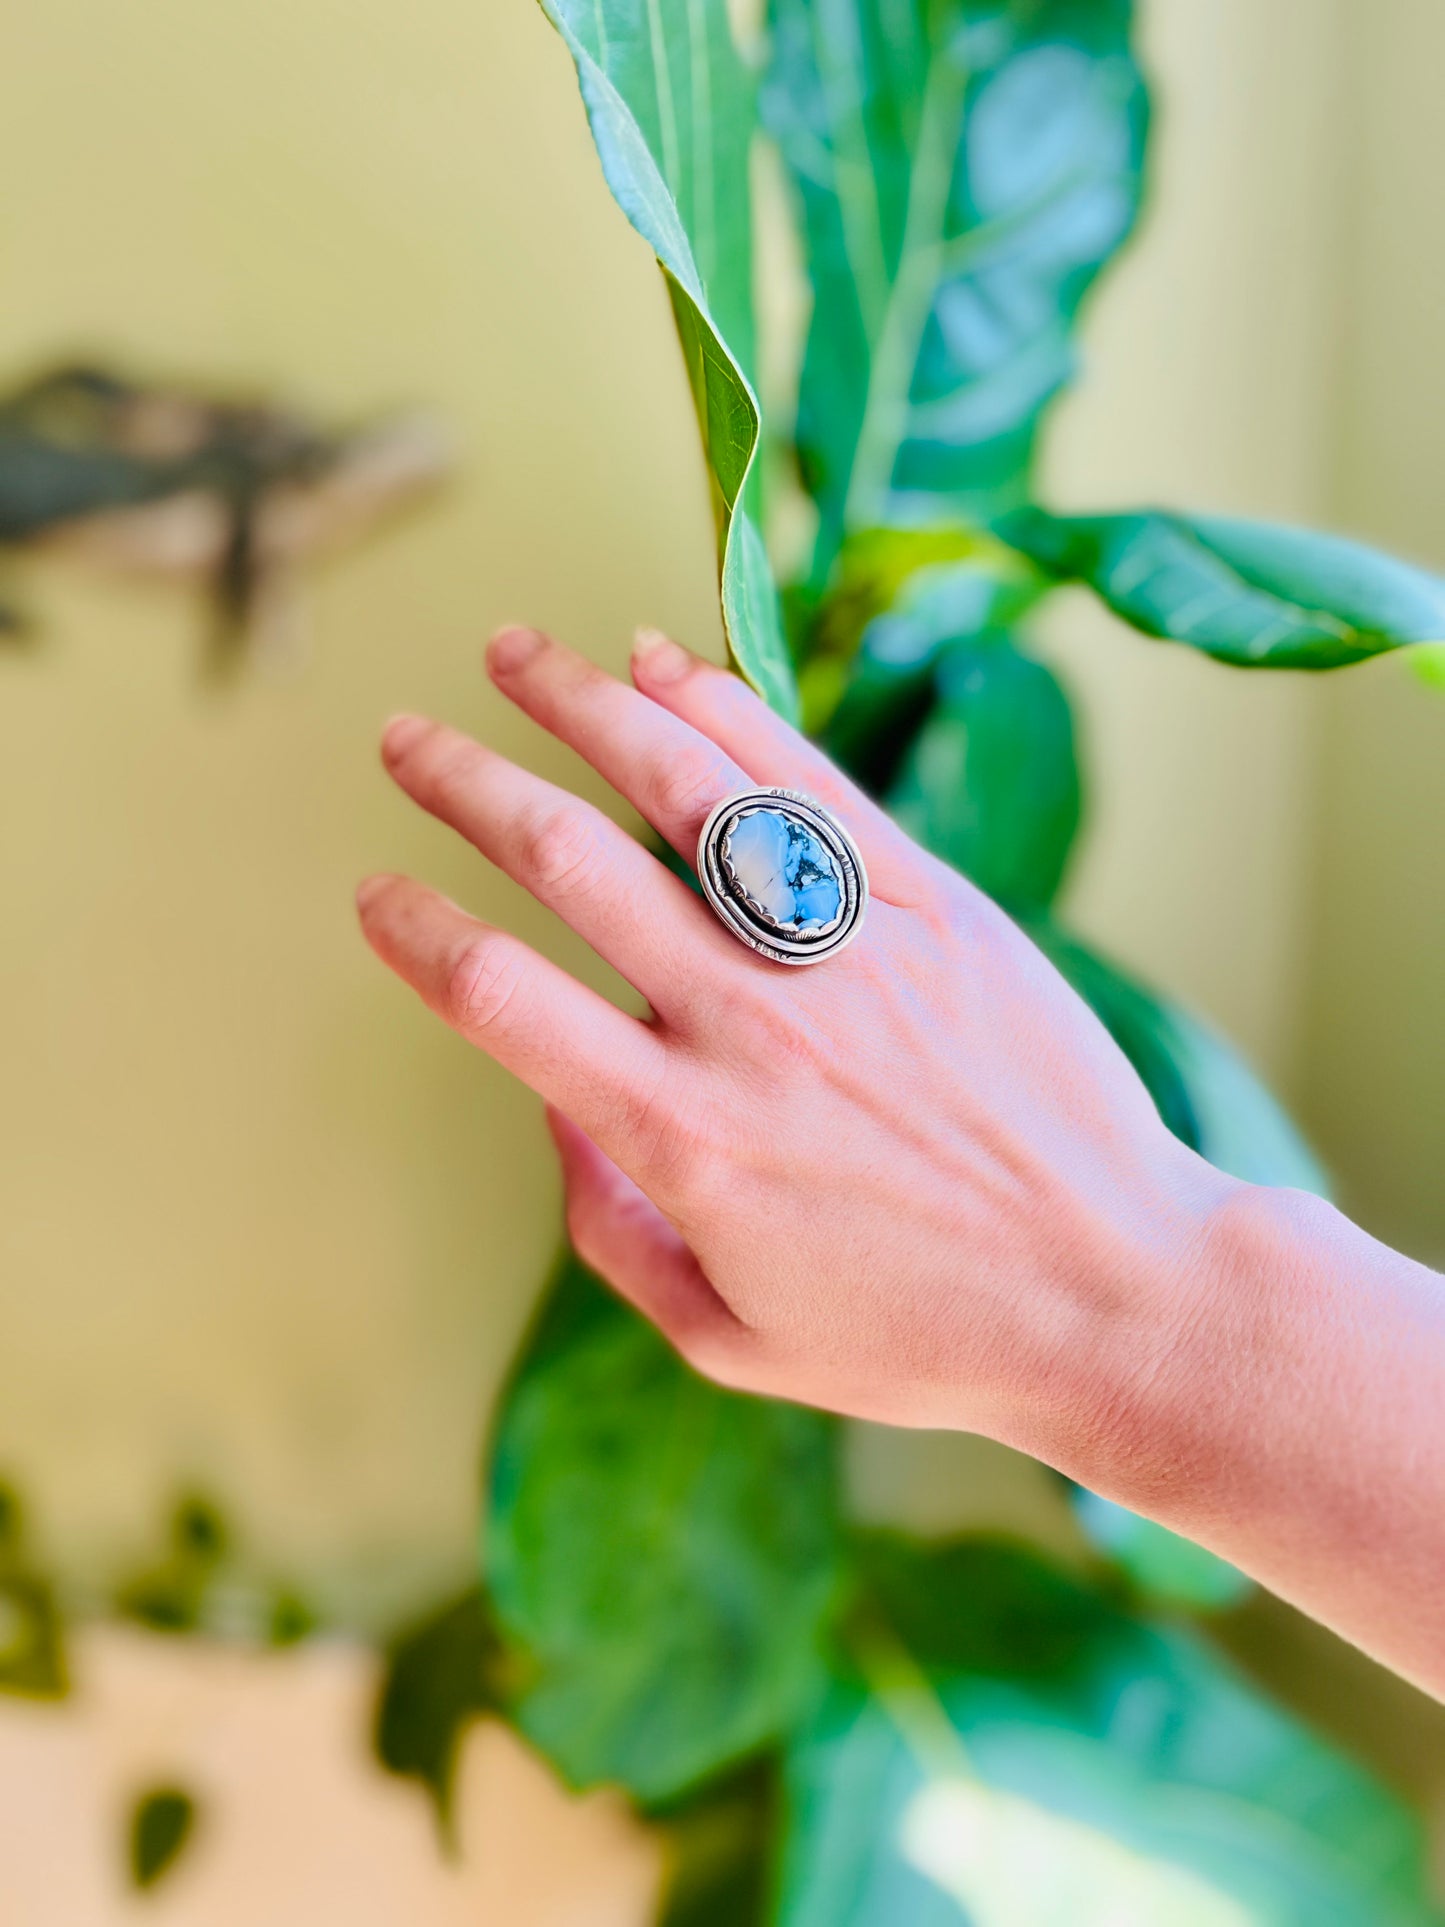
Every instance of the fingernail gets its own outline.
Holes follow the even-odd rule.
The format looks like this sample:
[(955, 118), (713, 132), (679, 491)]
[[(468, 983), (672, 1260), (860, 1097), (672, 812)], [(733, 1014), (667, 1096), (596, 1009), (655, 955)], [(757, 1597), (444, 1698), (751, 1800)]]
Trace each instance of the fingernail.
[(650, 683), (667, 684), (681, 680), (693, 668), (695, 659), (677, 643), (658, 630), (643, 627), (637, 630), (634, 641), (633, 660), (634, 673), (641, 672)]
[(394, 880), (389, 874), (381, 873), (365, 879), (356, 889), (355, 900), (358, 911), (364, 915), (368, 909), (390, 884)]
[(509, 674), (518, 670), (543, 649), (546, 638), (537, 630), (520, 626), (508, 626), (497, 632), (490, 642), (487, 653), (488, 667), (493, 674)]
[(410, 713), (400, 713), (390, 718), (384, 728), (382, 736), (382, 752), (384, 760), (390, 763), (395, 761), (432, 726), (426, 718)]

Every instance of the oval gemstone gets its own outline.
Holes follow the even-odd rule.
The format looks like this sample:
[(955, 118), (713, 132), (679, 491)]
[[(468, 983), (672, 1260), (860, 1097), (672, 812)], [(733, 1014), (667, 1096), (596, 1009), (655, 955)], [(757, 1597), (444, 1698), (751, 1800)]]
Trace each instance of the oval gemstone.
[(746, 814), (728, 833), (723, 854), (724, 865), (744, 891), (780, 927), (799, 930), (826, 925), (837, 917), (843, 905), (843, 881), (833, 855), (806, 823), (777, 810), (757, 809)]

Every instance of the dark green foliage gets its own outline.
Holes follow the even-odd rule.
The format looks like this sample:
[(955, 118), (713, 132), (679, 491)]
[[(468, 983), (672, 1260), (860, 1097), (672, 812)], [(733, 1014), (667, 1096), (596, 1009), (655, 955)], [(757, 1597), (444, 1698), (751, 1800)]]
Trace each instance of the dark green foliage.
[(934, 704), (913, 737), (888, 799), (894, 814), (910, 833), (1016, 915), (1035, 915), (1047, 909), (1059, 891), (1080, 822), (1081, 792), (1071, 709), (1059, 682), (1045, 666), (1020, 652), (1006, 633), (986, 631), (946, 645), (936, 666)]
[(136, 1802), (129, 1825), (129, 1865), (133, 1885), (140, 1890), (150, 1889), (172, 1870), (191, 1837), (197, 1821), (197, 1808), (193, 1797), (180, 1787), (161, 1787), (147, 1793)]
[(1057, 580), (1087, 583), (1117, 615), (1149, 635), (1179, 641), (1235, 666), (1319, 670), (1345, 666), (1401, 645), (1445, 638), (1445, 582), (1351, 541), (1295, 528), (1149, 511), (1103, 516), (1058, 517), (1031, 506), (1004, 518), (998, 533)]
[(156, 1565), (143, 1571), (120, 1589), (116, 1601), (119, 1612), (159, 1632), (190, 1632), (200, 1626), (210, 1590), (228, 1551), (229, 1534), (219, 1509), (205, 1496), (189, 1494), (178, 1500), (170, 1520), (168, 1554)]
[(289, 1588), (280, 1588), (271, 1596), (268, 1610), (267, 1641), (274, 1648), (281, 1649), (301, 1643), (317, 1630), (318, 1620), (314, 1609), (304, 1597)]
[[(965, 1902), (904, 1857), (898, 1826), (925, 1780), (960, 1789), (983, 1833), (1006, 1827), (1010, 1854), (966, 1899), (983, 1927), (1022, 1919), (1006, 1882), (1059, 1862), (1074, 1888), (1049, 1918), (1094, 1922), (1118, 1880), (1170, 1927), (1269, 1920), (1276, 1927), (1397, 1927), (1426, 1922), (1417, 1827), (1392, 1799), (1254, 1693), (1198, 1640), (1136, 1616), (1157, 1606), (1212, 1613), (1238, 1599), (1248, 1582), (1205, 1551), (1083, 1492), (1074, 1503), (1100, 1558), (1086, 1577), (1067, 1577), (1016, 1545), (840, 1535), (833, 1430), (825, 1418), (719, 1392), (692, 1376), (649, 1329), (572, 1263), (554, 1292), (505, 1402), (490, 1485), (489, 1577), (514, 1676), (511, 1715), (571, 1781), (619, 1781), (668, 1828), (674, 1857), (666, 1927), (963, 1927)], [(1030, 505), (1035, 450), (1047, 405), (1071, 374), (1079, 304), (1138, 213), (1148, 113), (1125, 0), (773, 0), (764, 110), (792, 179), (813, 300), (796, 424), (771, 425), (781, 473), (790, 453), (818, 512), (812, 562), (785, 591), (805, 727), (921, 840), (1011, 911), (1104, 1022), (1176, 1135), (1219, 1167), (1253, 1182), (1325, 1188), (1318, 1166), (1279, 1107), (1223, 1039), (1064, 933), (1054, 917), (1083, 810), (1075, 730), (1064, 686), (1029, 649), (1028, 618), (1057, 582), (1085, 581), (1125, 620), (1228, 661), (1322, 668), (1445, 631), (1445, 586), (1346, 543), (1243, 523), (1165, 515), (1057, 518)], [(738, 667), (785, 712), (794, 704), (748, 479), (760, 431), (752, 368), (743, 160), (755, 131), (753, 78), (725, 38), (722, 0), (651, 10), (641, 0), (542, 0), (572, 52), (608, 185), (666, 272), (721, 536), (724, 619)], [(707, 217), (727, 181), (727, 219)]]
[(710, 1786), (663, 1825), (668, 1874), (659, 1927), (764, 1927), (769, 1917), (774, 1873), (773, 1846), (781, 1805), (781, 1768), (779, 1759), (765, 1755)]
[(472, 1588), (400, 1634), (387, 1651), (385, 1676), (375, 1716), (374, 1743), (377, 1756), (391, 1772), (419, 1780), (431, 1792), (444, 1838), (450, 1839), (453, 1785), (459, 1745), (470, 1721), (499, 1706), (500, 1646), (487, 1601), (479, 1588)]
[(69, 1689), (62, 1620), (52, 1584), (33, 1562), (26, 1540), (23, 1506), (16, 1491), (0, 1483), (0, 1691), (36, 1698), (62, 1698)]
[(900, 1533), (876, 1532), (860, 1536), (855, 1544), (864, 1614), (876, 1613), (916, 1659), (934, 1669), (992, 1675), (1052, 1672), (1076, 1659), (1108, 1620), (1108, 1609), (1097, 1595), (1019, 1544), (984, 1537), (927, 1543)]
[(654, 1331), (573, 1263), (568, 1267), (507, 1399), (493, 1462), (486, 1563), (499, 1618), (534, 1669), (514, 1708), (518, 1723), (575, 1784), (618, 1781), (650, 1805), (665, 1802), (780, 1737), (816, 1688), (819, 1635), (838, 1581), (834, 1427), (820, 1414), (725, 1393), (690, 1372)]

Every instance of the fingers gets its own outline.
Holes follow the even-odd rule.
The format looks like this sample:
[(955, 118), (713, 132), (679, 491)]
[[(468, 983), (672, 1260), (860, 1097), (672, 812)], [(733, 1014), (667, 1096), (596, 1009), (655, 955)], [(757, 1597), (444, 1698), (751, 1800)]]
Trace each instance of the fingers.
[(513, 629), (496, 636), (488, 652), (488, 668), (499, 689), (550, 732), (576, 750), (691, 863), (701, 829), (716, 803), (750, 785), (752, 780), (733, 758), (683, 720), (563, 646), (531, 630)]
[(451, 1027), (577, 1121), (626, 1169), (642, 1170), (649, 1154), (647, 1134), (667, 1069), (664, 1044), (646, 1025), (628, 1016), (508, 934), (481, 923), (438, 894), (404, 877), (377, 877), (362, 885), (357, 900), (364, 934), (379, 957)]
[(742, 1350), (747, 1332), (711, 1286), (684, 1240), (641, 1189), (626, 1176), (573, 1121), (552, 1107), (547, 1119), (562, 1162), (569, 1234), (580, 1257), (661, 1330), (673, 1345), (699, 1369), (714, 1375), (727, 1368), (725, 1354)]
[(641, 692), (688, 723), (737, 760), (758, 784), (801, 790), (836, 812), (863, 848), (872, 889), (883, 898), (900, 904), (915, 901), (928, 885), (918, 849), (878, 805), (851, 781), (830, 759), (776, 713), (739, 677), (703, 661), (656, 631), (640, 631), (632, 661), (633, 679)]
[(483, 854), (566, 921), (665, 1015), (711, 958), (732, 961), (728, 937), (685, 884), (600, 811), (449, 728), (407, 715), (393, 720), (383, 738), (383, 758), (394, 779), (419, 804), (470, 840)]

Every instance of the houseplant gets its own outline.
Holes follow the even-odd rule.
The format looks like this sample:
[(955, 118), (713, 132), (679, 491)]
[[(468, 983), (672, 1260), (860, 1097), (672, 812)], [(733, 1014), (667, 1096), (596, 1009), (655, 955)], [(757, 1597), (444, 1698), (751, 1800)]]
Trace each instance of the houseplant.
[[(1321, 1188), (1324, 1178), (1280, 1109), (1221, 1038), (1064, 931), (1054, 910), (1080, 819), (1082, 787), (1067, 694), (1029, 644), (1030, 624), (1056, 583), (1084, 583), (1134, 628), (1241, 667), (1324, 670), (1445, 633), (1445, 586), (1355, 545), (1288, 530), (1160, 511), (1060, 517), (1034, 500), (1034, 454), (1048, 406), (1070, 377), (1079, 304), (1134, 224), (1143, 176), (1149, 113), (1126, 0), (773, 0), (761, 63), (740, 48), (724, 0), (543, 0), (571, 53), (608, 186), (661, 265), (694, 398), (716, 516), (722, 613), (736, 667), (1031, 932), (1109, 1026), (1177, 1134), (1224, 1168), (1253, 1181)], [(1403, 1922), (1429, 1920), (1416, 1824), (1386, 1793), (1246, 1687), (1181, 1611), (1202, 1615), (1238, 1596), (1243, 1581), (1212, 1557), (1082, 1493), (1074, 1501), (1100, 1556), (1088, 1572), (1064, 1575), (1024, 1545), (970, 1538), (930, 1544), (853, 1527), (840, 1489), (835, 1422), (822, 1415), (731, 1395), (693, 1377), (636, 1316), (566, 1261), (505, 1398), (492, 1458), (486, 1535), (487, 1601), (454, 1608), (403, 1646), (383, 1720), (384, 1752), (445, 1788), (451, 1730), (444, 1692), (408, 1727), (421, 1680), (452, 1670), (462, 1711), (493, 1701), (577, 1784), (621, 1783), (672, 1840), (667, 1920), (809, 1927), (1102, 1920)], [(769, 139), (787, 169), (814, 300), (795, 408), (766, 420), (756, 397), (749, 156)], [(776, 592), (768, 541), (799, 489), (813, 509), (812, 542)]]

